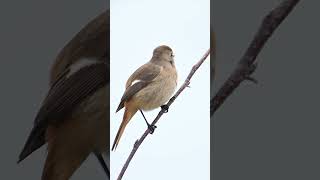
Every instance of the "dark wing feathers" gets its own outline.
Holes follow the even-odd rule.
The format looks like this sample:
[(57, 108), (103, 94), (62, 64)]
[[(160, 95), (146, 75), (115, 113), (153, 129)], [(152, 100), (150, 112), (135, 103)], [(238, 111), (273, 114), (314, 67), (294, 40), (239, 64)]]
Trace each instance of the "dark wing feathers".
[[(118, 107), (116, 111), (117, 112), (123, 108), (124, 107), (124, 103), (129, 100), (138, 92), (145, 87), (155, 79), (160, 73), (162, 69), (162, 67), (155, 64), (148, 62), (150, 63), (148, 63), (144, 65), (139, 68), (131, 75), (126, 84), (126, 89), (122, 97)], [(133, 82), (137, 80), (138, 81), (132, 85)]]
[(19, 162), (21, 161), (34, 151), (42, 146), (45, 142), (45, 135), (46, 129), (50, 124), (58, 125), (67, 117), (72, 109), (89, 95), (105, 85), (109, 80), (109, 75), (107, 72), (107, 67), (106, 63), (101, 63), (97, 64), (94, 64), (81, 69), (77, 72), (68, 77), (67, 76), (68, 73), (64, 73), (54, 84), (49, 91), (47, 96), (42, 105), (36, 117), (33, 128), (21, 153), (19, 156)]
[(127, 88), (136, 80), (151, 82), (153, 79), (157, 77), (162, 69), (162, 67), (153, 63), (149, 62), (145, 64), (137, 69), (129, 78), (126, 84), (126, 88)]
[(121, 99), (121, 101), (116, 111), (117, 112), (123, 108), (124, 106), (124, 102), (127, 101), (135, 94), (149, 84), (149, 82), (143, 81), (139, 82), (138, 82), (128, 88), (127, 89)]

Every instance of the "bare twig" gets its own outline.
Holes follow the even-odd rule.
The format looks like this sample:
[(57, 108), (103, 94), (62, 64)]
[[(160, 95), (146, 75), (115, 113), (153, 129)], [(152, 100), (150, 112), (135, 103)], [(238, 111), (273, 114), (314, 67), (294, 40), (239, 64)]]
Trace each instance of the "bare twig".
[(219, 90), (215, 96), (211, 100), (210, 113), (211, 117), (216, 111), (223, 103), (232, 93), (239, 85), (239, 84), (245, 80), (256, 81), (250, 75), (255, 71), (256, 67), (255, 61), (257, 56), (262, 49), (264, 45), (271, 36), (275, 30), (280, 24), (287, 16), (299, 1), (300, 0), (284, 0), (279, 6), (272, 10), (264, 19), (259, 29), (250, 45), (234, 71), (228, 79)]
[[(194, 74), (210, 54), (210, 48), (199, 61), (199, 62), (192, 67), (191, 71), (187, 77), (183, 84), (175, 94), (169, 101), (166, 105), (169, 107), (181, 93), (185, 88), (189, 86), (190, 82), (191, 79)], [(130, 162), (138, 149), (144, 140), (150, 133), (150, 129), (148, 127), (146, 130), (141, 137), (141, 138), (136, 141), (132, 150), (123, 167), (117, 179), (120, 180), (121, 180), (125, 172), (128, 167)], [(163, 108), (158, 114), (151, 124), (152, 125), (154, 126), (159, 120), (161, 116), (165, 113), (165, 110)]]

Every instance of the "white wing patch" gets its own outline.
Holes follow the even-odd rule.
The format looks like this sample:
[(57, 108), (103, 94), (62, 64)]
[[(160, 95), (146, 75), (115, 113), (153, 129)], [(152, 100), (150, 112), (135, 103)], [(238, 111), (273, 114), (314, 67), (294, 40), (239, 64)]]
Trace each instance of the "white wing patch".
[(130, 87), (131, 86), (137, 83), (143, 81), (141, 80), (135, 80), (131, 83)]
[(80, 70), (81, 69), (87, 66), (91, 66), (90, 65), (98, 63), (98, 60), (90, 59), (86, 58), (82, 58), (84, 59), (81, 59), (76, 62), (70, 66), (70, 70), (68, 74), (67, 75), (68, 78), (73, 74)]

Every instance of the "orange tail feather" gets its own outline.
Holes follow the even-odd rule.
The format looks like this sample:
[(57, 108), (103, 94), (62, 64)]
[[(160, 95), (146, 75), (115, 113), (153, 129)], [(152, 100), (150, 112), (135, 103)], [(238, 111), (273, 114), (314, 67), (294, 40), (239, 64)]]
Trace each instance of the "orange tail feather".
[(125, 106), (125, 111), (123, 117), (123, 119), (116, 136), (114, 140), (113, 146), (112, 147), (112, 151), (116, 149), (122, 135), (124, 131), (124, 130), (128, 123), (136, 112), (137, 112), (137, 109), (132, 109), (127, 107), (129, 106)]

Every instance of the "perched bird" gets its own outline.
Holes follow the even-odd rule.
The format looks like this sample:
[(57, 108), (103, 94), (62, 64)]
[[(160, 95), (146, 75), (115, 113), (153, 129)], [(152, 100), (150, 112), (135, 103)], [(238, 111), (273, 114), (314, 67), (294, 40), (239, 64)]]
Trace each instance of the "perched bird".
[(68, 180), (76, 170), (88, 156), (93, 151), (108, 173), (108, 169), (101, 154), (105, 153), (109, 154), (109, 59), (110, 55), (109, 48), (109, 43), (110, 39), (109, 34), (110, 29), (109, 16), (109, 10), (99, 15), (85, 26), (61, 51), (55, 60), (50, 73), (50, 88), (35, 119), (33, 127), (29, 136), (19, 157), (19, 162), (23, 160), (33, 152), (46, 143), (48, 144), (48, 151), (42, 175), (42, 180)]
[(177, 74), (174, 61), (174, 57), (172, 49), (165, 45), (163, 45), (158, 47), (153, 51), (153, 55), (150, 61), (143, 65), (134, 72), (129, 78), (126, 83), (126, 88), (116, 112), (120, 111), (124, 106), (125, 110), (122, 122), (118, 131), (115, 138), (112, 148), (112, 150), (115, 150), (123, 133), (126, 126), (134, 115), (139, 110), (142, 114), (147, 123), (148, 127), (149, 127), (153, 133), (154, 128), (148, 123), (143, 114), (142, 110), (151, 110), (159, 107), (165, 104), (169, 99), (173, 93), (177, 85)]

